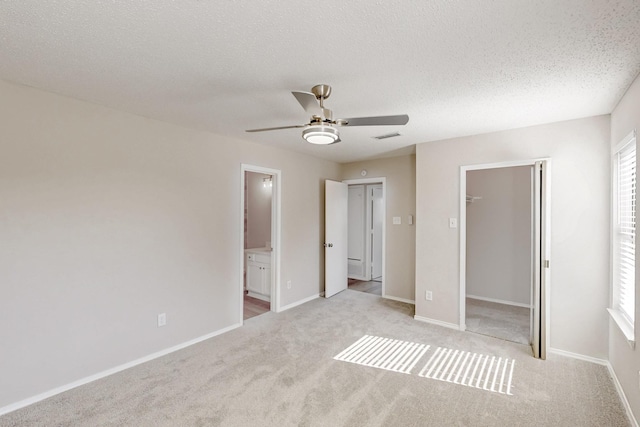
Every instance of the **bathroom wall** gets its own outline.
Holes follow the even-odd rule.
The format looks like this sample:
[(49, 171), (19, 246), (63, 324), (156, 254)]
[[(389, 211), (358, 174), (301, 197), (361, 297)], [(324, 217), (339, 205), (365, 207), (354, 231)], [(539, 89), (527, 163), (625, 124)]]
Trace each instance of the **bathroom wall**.
[(270, 175), (268, 175), (252, 172), (245, 172), (245, 189), (246, 193), (245, 206), (245, 248), (250, 248), (267, 247), (267, 242), (271, 242), (271, 229), (272, 189)]

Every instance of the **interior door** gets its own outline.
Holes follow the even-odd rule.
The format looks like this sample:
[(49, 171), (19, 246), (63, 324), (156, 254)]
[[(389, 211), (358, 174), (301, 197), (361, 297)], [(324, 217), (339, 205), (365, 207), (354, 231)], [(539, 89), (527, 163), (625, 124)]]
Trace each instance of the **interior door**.
[(372, 280), (380, 280), (382, 273), (382, 232), (383, 210), (384, 210), (381, 185), (372, 186), (372, 256), (372, 265), (371, 276)]
[(348, 201), (348, 185), (344, 183), (334, 181), (326, 180), (325, 187), (325, 297), (328, 298), (342, 291), (347, 289), (348, 281)]
[(550, 274), (550, 263), (549, 212), (549, 182), (548, 161), (539, 161), (535, 163), (534, 176), (534, 261), (533, 324), (532, 346), (534, 357), (546, 360), (546, 310), (547, 290)]

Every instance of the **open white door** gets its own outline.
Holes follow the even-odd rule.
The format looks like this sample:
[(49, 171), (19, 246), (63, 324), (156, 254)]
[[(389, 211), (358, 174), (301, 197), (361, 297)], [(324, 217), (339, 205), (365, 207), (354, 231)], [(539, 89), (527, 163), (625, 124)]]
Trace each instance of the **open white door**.
[(534, 357), (546, 360), (546, 315), (546, 304), (549, 279), (550, 256), (549, 217), (549, 174), (547, 161), (536, 161), (534, 171), (534, 263), (533, 267), (534, 281), (533, 304), (533, 329), (532, 346)]
[(348, 281), (348, 201), (348, 185), (344, 183), (334, 181), (326, 180), (325, 187), (325, 297), (328, 298), (342, 291), (347, 289)]

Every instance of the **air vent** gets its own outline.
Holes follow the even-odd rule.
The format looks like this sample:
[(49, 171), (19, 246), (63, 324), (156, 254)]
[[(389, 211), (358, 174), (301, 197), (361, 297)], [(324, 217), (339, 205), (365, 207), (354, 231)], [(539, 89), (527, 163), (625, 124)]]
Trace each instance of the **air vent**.
[(401, 134), (397, 132), (392, 132), (394, 133), (391, 133), (383, 135), (372, 137), (375, 139), (381, 140), (384, 139), (396, 137), (400, 136)]

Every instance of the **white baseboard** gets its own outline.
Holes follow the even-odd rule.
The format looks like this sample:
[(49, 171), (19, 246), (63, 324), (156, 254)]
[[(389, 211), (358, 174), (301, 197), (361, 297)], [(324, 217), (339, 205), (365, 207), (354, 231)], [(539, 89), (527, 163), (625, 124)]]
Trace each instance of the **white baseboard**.
[(640, 427), (636, 418), (635, 418), (630, 405), (627, 399), (623, 389), (611, 364), (608, 361), (607, 365), (610, 374), (612, 378), (617, 391), (624, 406), (628, 417), (633, 427)]
[(316, 294), (304, 299), (295, 302), (286, 306), (282, 307), (280, 307), (279, 312), (285, 311), (303, 304), (318, 298), (322, 295), (320, 294)]
[(473, 295), (467, 294), (466, 297), (467, 298), (484, 301), (491, 302), (508, 305), (527, 308), (531, 308), (531, 304), (527, 304), (509, 301), (503, 300), (484, 297)]
[(409, 304), (415, 305), (415, 300), (412, 300), (400, 298), (388, 295), (383, 295), (382, 298), (401, 302)]
[(242, 326), (241, 322), (208, 334), (194, 339), (126, 363), (81, 379), (20, 401), (0, 408), (0, 416), (30, 405), (64, 392), (111, 375), (174, 352), (230, 331)]
[(248, 291), (247, 295), (253, 298), (254, 298), (267, 302), (271, 302), (270, 299), (270, 297), (262, 294), (255, 293), (251, 291)]
[(414, 319), (423, 322), (440, 326), (460, 331), (461, 329), (459, 325), (451, 323), (441, 321), (416, 315), (414, 315)]
[(606, 366), (610, 363), (605, 359), (601, 359), (593, 357), (567, 351), (553, 348), (548, 348), (548, 352), (552, 354), (560, 355), (566, 357), (589, 362), (605, 366)]

